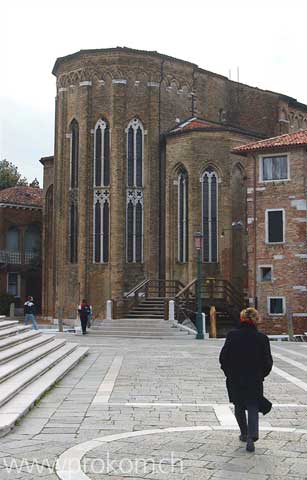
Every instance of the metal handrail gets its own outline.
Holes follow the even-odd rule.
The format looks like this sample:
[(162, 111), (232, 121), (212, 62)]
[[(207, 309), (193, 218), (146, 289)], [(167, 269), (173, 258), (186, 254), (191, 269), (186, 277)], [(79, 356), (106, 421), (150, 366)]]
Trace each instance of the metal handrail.
[(144, 280), (134, 287), (127, 293), (123, 296), (126, 298), (127, 298), (133, 295), (134, 293), (134, 295), (140, 291), (144, 286), (149, 283), (149, 279), (146, 279)]
[(182, 289), (176, 294), (175, 298), (179, 298), (181, 296), (188, 290), (197, 282), (197, 278), (194, 278), (191, 282)]

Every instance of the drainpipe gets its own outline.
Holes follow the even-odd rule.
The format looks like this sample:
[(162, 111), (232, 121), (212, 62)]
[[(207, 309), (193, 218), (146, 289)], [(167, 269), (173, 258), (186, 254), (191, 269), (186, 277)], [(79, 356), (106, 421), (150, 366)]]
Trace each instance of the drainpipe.
[(164, 230), (165, 214), (163, 210), (165, 209), (165, 203), (162, 198), (165, 190), (165, 174), (164, 176), (165, 160), (164, 158), (165, 154), (165, 139), (161, 137), (161, 87), (164, 75), (164, 59), (162, 59), (160, 67), (159, 95), (158, 102), (158, 126), (159, 148), (159, 242), (160, 250), (158, 270), (159, 279), (165, 278), (165, 239)]
[(254, 305), (256, 309), (258, 307), (257, 290), (257, 225), (256, 216), (257, 212), (256, 201), (256, 181), (257, 167), (256, 169), (257, 163), (256, 157), (257, 156), (253, 155), (253, 209), (253, 214), (254, 222), (253, 220), (254, 228), (254, 233), (253, 237), (254, 249), (254, 268), (253, 277), (254, 287), (253, 289)]

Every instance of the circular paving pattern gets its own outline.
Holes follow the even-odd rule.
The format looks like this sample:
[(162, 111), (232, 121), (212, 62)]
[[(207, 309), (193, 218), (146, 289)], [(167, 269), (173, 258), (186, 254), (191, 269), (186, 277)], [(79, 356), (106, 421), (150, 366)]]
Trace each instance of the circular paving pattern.
[(244, 480), (281, 480), (303, 480), (307, 475), (307, 430), (286, 428), (261, 428), (261, 439), (256, 444), (256, 452), (252, 454), (246, 452), (245, 445), (238, 440), (238, 430), (234, 428), (199, 426), (200, 427), (145, 430), (105, 436), (72, 447), (59, 457), (56, 468), (57, 474), (61, 480), (79, 480), (118, 479), (130, 478), (164, 480), (220, 479), (231, 480), (244, 476)]

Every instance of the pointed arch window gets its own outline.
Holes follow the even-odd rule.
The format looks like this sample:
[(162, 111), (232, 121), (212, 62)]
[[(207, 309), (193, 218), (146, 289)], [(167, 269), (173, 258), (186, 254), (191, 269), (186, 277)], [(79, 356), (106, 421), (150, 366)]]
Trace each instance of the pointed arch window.
[(70, 186), (73, 190), (73, 188), (78, 188), (78, 180), (79, 172), (78, 174), (79, 166), (79, 128), (77, 120), (73, 120), (70, 127), (71, 135), (71, 153), (70, 176)]
[(130, 189), (127, 193), (126, 225), (126, 255), (128, 263), (143, 263), (143, 258), (144, 231), (143, 227), (144, 223), (143, 200), (143, 192), (132, 191)]
[(142, 123), (135, 117), (128, 125), (126, 130), (127, 136), (127, 187), (143, 187), (143, 162), (144, 140), (144, 129)]
[(109, 234), (110, 216), (109, 193), (108, 189), (102, 192), (98, 191), (95, 192), (94, 205), (94, 240), (93, 244), (94, 256), (94, 263), (107, 263), (109, 260)]
[(203, 174), (201, 183), (202, 187), (202, 221), (203, 243), (203, 261), (211, 263), (217, 262), (218, 252), (217, 225), (218, 221), (218, 178), (216, 173), (211, 166)]
[(127, 138), (127, 191), (126, 214), (126, 257), (128, 263), (139, 263), (143, 262), (144, 230), (144, 194), (143, 190), (144, 182), (144, 170), (143, 166), (144, 158), (144, 129), (142, 123), (135, 117), (128, 125), (126, 130)]
[(182, 171), (178, 177), (178, 261), (184, 263), (188, 261), (188, 177), (186, 171)]
[(110, 182), (110, 131), (108, 123), (104, 120), (100, 119), (97, 123), (95, 127), (94, 136), (94, 187), (108, 186)]
[(70, 206), (69, 217), (69, 259), (71, 263), (77, 263), (78, 259), (78, 209), (77, 204), (73, 203), (72, 202)]

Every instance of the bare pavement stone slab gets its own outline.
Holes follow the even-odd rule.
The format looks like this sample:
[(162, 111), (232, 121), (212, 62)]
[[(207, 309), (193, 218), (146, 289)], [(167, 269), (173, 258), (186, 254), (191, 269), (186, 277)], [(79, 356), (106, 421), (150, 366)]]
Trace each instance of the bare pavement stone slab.
[[(171, 339), (123, 339), (98, 337), (92, 338), (90, 333), (86, 337), (74, 336), (73, 341), (90, 347), (89, 355), (47, 394), (9, 435), (0, 439), (0, 480), (44, 478), (51, 480), (141, 479), (166, 480), (204, 479), (219, 480), (305, 480), (307, 476), (307, 405), (306, 388), (307, 347), (289, 342), (284, 352), (274, 343), (272, 349), (277, 369), (265, 382), (265, 394), (276, 404), (271, 413), (261, 419), (261, 434), (254, 454), (245, 452), (245, 446), (239, 440), (232, 407), (229, 408), (223, 373), (219, 368), (218, 357), (223, 341), (196, 341), (191, 335)], [(130, 466), (147, 459), (146, 471), (129, 470)], [(56, 470), (56, 462), (64, 458), (71, 460), (71, 466)], [(9, 461), (27, 462), (20, 468), (6, 469)], [(108, 460), (117, 462), (109, 472), (101, 470)], [(99, 439), (99, 446), (90, 449), (92, 439)], [(58, 336), (71, 339), (71, 334)], [(78, 450), (68, 450), (75, 446)]]

